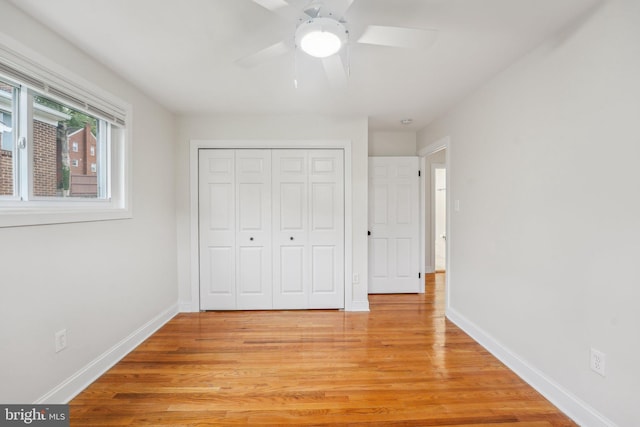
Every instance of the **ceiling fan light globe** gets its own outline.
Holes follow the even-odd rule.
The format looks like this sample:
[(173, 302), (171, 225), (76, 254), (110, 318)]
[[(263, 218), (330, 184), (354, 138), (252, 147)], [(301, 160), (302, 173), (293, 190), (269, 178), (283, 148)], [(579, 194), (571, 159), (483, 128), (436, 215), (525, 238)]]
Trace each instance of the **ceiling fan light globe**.
[(308, 20), (300, 24), (296, 29), (295, 38), (296, 45), (304, 52), (311, 56), (318, 58), (327, 58), (339, 52), (347, 41), (348, 35), (348, 31), (342, 23), (332, 18), (324, 17), (317, 17)]
[(317, 58), (325, 58), (335, 54), (335, 53), (339, 52), (342, 46), (342, 42), (338, 36), (330, 32), (324, 31), (312, 31), (303, 36), (300, 42), (300, 48), (306, 53)]

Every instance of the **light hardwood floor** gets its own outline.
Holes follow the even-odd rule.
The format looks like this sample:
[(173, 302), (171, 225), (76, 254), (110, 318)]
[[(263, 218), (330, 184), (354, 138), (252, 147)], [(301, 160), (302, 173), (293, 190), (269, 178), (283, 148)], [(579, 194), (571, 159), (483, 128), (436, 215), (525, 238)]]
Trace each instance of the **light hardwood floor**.
[(351, 313), (336, 311), (215, 312), (180, 314), (94, 383), (71, 402), (71, 426), (120, 426), (295, 425), (443, 426), (576, 426), (569, 419), (444, 317), (444, 275), (427, 276), (427, 292), (423, 295), (371, 295), (371, 313)]

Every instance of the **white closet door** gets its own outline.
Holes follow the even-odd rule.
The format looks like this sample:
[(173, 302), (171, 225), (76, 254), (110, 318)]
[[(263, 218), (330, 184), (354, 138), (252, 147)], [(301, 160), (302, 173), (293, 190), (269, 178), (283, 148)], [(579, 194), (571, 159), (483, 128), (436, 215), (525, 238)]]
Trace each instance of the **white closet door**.
[(344, 163), (342, 150), (234, 150), (213, 149), (199, 151), (200, 279), (201, 310), (344, 308)]
[(369, 240), (369, 293), (418, 293), (423, 282), (419, 278), (419, 237), (418, 206), (419, 194), (418, 157), (370, 157), (369, 162), (369, 229), (371, 233)]
[(200, 259), (200, 309), (205, 310), (219, 309), (224, 310), (236, 308), (236, 230), (235, 183), (235, 150), (199, 150), (199, 199)]
[(236, 287), (237, 309), (272, 309), (272, 299), (271, 218), (271, 150), (236, 150), (236, 201), (237, 223), (236, 246)]
[(266, 309), (272, 308), (271, 246), (271, 150), (228, 150), (212, 149), (199, 151), (199, 208), (200, 242), (200, 308), (204, 310)]
[(292, 309), (297, 308), (344, 308), (344, 170), (342, 150), (273, 150), (273, 193), (274, 285), (274, 308)]
[(274, 269), (273, 273), (274, 285), (273, 293), (274, 308), (283, 309), (299, 309), (308, 308), (309, 278), (310, 280), (309, 261), (308, 218), (308, 185), (309, 181), (308, 166), (308, 152), (304, 150), (274, 150), (272, 155), (273, 165), (273, 248)]
[(339, 150), (312, 150), (308, 152), (309, 160), (309, 233), (310, 283), (309, 308), (344, 308), (344, 302), (344, 177), (343, 152)]

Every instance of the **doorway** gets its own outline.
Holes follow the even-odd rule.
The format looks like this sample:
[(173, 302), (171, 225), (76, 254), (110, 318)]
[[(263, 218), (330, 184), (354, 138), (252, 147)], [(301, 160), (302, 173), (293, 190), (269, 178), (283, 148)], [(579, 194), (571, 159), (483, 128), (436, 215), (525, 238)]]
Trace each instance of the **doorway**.
[[(435, 272), (441, 269), (447, 273), (442, 275), (445, 282), (444, 288), (446, 304), (448, 308), (451, 279), (452, 251), (452, 224), (451, 217), (453, 210), (450, 204), (452, 196), (451, 181), (451, 138), (447, 136), (419, 150), (418, 155), (420, 159), (420, 167), (422, 171), (421, 184), (421, 234), (421, 253), (422, 271), (426, 274)], [(443, 220), (438, 222), (438, 231), (436, 231), (436, 199), (442, 202), (442, 207), (438, 209), (440, 216)], [(444, 185), (436, 185), (435, 169), (442, 169), (438, 174), (444, 175)], [(436, 266), (436, 242), (438, 242), (439, 260)]]
[(443, 164), (432, 164), (432, 183), (433, 217), (432, 215), (433, 226), (434, 268), (435, 272), (444, 272), (446, 269), (446, 247), (447, 243), (446, 228), (446, 207), (447, 203), (446, 184), (446, 166)]

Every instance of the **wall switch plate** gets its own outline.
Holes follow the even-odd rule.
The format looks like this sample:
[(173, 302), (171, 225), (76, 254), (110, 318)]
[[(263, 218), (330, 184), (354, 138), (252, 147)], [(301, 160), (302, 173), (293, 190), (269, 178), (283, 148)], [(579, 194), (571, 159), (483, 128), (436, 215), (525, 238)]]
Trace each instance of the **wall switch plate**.
[(56, 353), (62, 351), (63, 349), (67, 347), (67, 331), (68, 330), (64, 329), (55, 333), (55, 351)]
[(353, 273), (353, 283), (357, 284), (358, 282), (359, 284), (359, 274), (355, 273), (354, 275)]
[(593, 371), (604, 377), (605, 375), (605, 371), (606, 355), (603, 353), (591, 347), (590, 354), (590, 366)]

